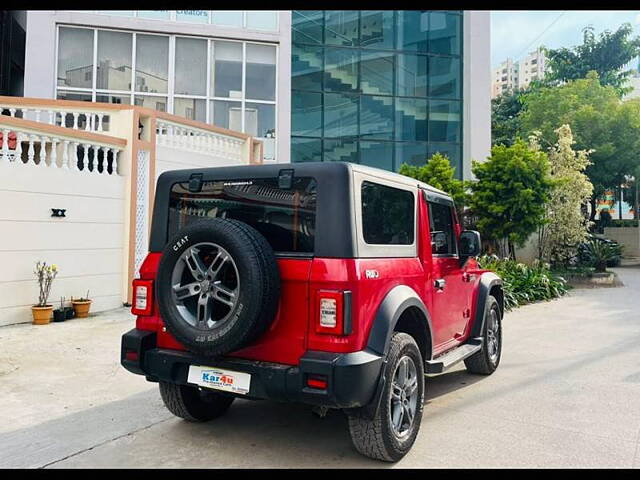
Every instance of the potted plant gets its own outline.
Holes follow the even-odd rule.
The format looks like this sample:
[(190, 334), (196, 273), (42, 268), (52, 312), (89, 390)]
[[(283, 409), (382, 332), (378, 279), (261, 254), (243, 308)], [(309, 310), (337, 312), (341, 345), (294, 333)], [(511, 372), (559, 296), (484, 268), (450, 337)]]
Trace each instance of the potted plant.
[(66, 317), (66, 312), (64, 306), (64, 297), (60, 297), (60, 307), (54, 310), (53, 311), (53, 318), (54, 322), (60, 322), (65, 321)]
[(34, 272), (39, 284), (39, 300), (37, 304), (32, 306), (33, 324), (40, 325), (49, 324), (53, 308), (53, 305), (47, 304), (48, 299), (53, 281), (58, 272), (57, 266), (55, 264), (49, 265), (45, 262), (37, 261)]
[(74, 318), (75, 314), (75, 313), (74, 309), (72, 305), (69, 305), (64, 307), (65, 315), (65, 320), (68, 320)]
[(71, 299), (74, 311), (75, 311), (75, 317), (80, 318), (84, 318), (88, 317), (89, 312), (92, 300), (89, 297), (89, 291), (87, 291), (86, 297), (82, 297), (78, 299)]

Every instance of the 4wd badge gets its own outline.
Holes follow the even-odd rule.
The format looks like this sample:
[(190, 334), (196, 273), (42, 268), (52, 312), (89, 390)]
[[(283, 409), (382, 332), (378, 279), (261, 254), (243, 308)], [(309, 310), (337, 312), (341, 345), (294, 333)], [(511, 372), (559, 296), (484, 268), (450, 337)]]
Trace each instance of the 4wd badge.
[(379, 272), (376, 270), (372, 269), (368, 269), (366, 270), (365, 271), (365, 276), (368, 280), (369, 279), (379, 278)]

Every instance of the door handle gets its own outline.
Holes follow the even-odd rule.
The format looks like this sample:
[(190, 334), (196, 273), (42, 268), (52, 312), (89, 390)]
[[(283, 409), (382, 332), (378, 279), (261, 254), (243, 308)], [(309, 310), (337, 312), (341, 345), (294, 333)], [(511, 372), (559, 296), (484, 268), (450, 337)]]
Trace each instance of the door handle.
[(442, 290), (445, 288), (446, 284), (446, 280), (444, 279), (436, 279), (434, 282), (434, 287), (437, 289)]

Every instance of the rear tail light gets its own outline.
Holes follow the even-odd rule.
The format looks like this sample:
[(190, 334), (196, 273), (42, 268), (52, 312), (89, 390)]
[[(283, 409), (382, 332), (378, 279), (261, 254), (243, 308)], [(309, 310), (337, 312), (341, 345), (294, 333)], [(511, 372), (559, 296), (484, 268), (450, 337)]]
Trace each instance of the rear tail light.
[(351, 291), (318, 291), (316, 307), (317, 311), (316, 319), (316, 332), (337, 335), (345, 335), (351, 333)]
[(151, 315), (153, 304), (153, 280), (133, 280), (133, 299), (132, 314), (137, 315)]

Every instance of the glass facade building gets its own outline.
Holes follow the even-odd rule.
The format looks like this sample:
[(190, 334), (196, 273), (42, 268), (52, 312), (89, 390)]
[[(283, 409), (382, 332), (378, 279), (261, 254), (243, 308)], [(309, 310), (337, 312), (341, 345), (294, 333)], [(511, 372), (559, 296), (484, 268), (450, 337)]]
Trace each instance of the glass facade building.
[(421, 166), (436, 152), (446, 154), (456, 168), (456, 175), (462, 177), (462, 11), (381, 11), (292, 11), (291, 162), (322, 161), (348, 161), (396, 171), (403, 162)]

